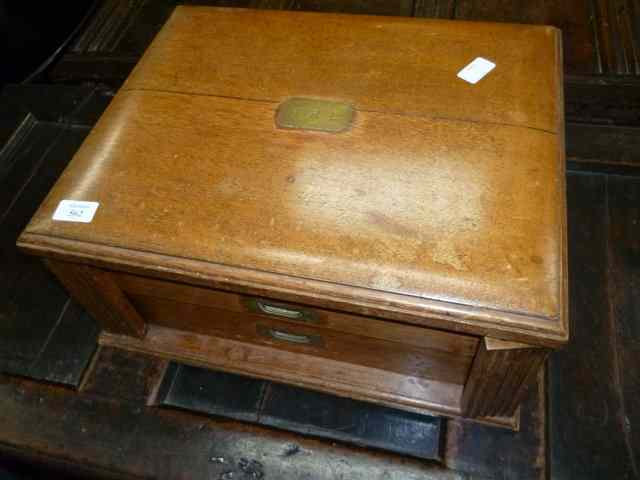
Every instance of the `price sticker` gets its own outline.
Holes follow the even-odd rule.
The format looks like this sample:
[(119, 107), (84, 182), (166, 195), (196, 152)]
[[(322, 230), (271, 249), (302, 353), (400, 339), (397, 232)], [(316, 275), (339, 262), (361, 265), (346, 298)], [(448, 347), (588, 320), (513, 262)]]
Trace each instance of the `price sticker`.
[(475, 84), (483, 78), (496, 67), (496, 64), (482, 57), (478, 57), (458, 72), (457, 76), (468, 83)]
[(72, 200), (62, 200), (58, 205), (53, 215), (53, 220), (60, 221), (90, 223), (93, 219), (96, 212), (99, 206), (99, 202), (80, 201)]

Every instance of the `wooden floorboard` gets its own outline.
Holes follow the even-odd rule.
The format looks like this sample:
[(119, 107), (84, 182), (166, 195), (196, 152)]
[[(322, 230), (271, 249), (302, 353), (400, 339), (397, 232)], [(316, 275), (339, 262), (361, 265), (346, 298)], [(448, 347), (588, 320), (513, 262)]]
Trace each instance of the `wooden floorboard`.
[(168, 408), (179, 408), (199, 413), (255, 423), (258, 423), (259, 413), (263, 401), (263, 397), (268, 381), (222, 372), (218, 372), (171, 362), (170, 370), (164, 378), (157, 400), (157, 404)]
[(606, 173), (636, 175), (640, 174), (640, 126), (628, 127), (569, 123), (566, 128), (567, 150), (567, 159), (570, 169)]
[(56, 123), (60, 124), (71, 123), (79, 123), (71, 121), (79, 110), (85, 108), (87, 102), (91, 102), (96, 97), (103, 93), (95, 92), (97, 87), (86, 85), (74, 85), (48, 84), (46, 89), (41, 85), (19, 84), (21, 85), (5, 85), (2, 89), (0, 94), (2, 101), (0, 105), (0, 145), (4, 145), (16, 128), (27, 114), (31, 114), (39, 122)]
[(444, 420), (437, 417), (410, 413), (295, 387), (237, 375), (182, 365), (178, 365), (174, 374), (167, 376), (163, 381), (169, 386), (158, 400), (159, 405), (189, 410), (205, 414), (241, 420), (321, 438), (385, 450), (430, 460), (441, 460), (441, 436)]
[(355, 0), (351, 1), (337, 0), (252, 0), (249, 5), (251, 8), (274, 8), (282, 10), (292, 10), (356, 14), (380, 15), (395, 16), (411, 16), (413, 12), (413, 0)]
[[(225, 419), (235, 402), (247, 395), (243, 409), (254, 410), (261, 393), (228, 379), (220, 384), (212, 383), (211, 372), (200, 371), (196, 377), (179, 379), (167, 372), (173, 391), (167, 397), (178, 410), (163, 408), (156, 397), (164, 395), (157, 384), (167, 365), (162, 360), (118, 350), (103, 348), (94, 359), (79, 392), (25, 380), (0, 376), (0, 451), (18, 452), (23, 457), (44, 458), (73, 465), (116, 477), (185, 478), (219, 478), (230, 471), (240, 478), (251, 471), (262, 473), (262, 478), (313, 479), (385, 479), (540, 478), (537, 474), (544, 465), (544, 460), (534, 457), (545, 448), (535, 436), (541, 425), (523, 425), (519, 433), (460, 422), (448, 427), (452, 432), (447, 442), (444, 460), (449, 468), (391, 453), (349, 446), (354, 441), (353, 432), (367, 438), (379, 449), (393, 441), (416, 452), (434, 447), (426, 436), (438, 423), (418, 421), (403, 413), (379, 408), (377, 412), (361, 406), (354, 411), (340, 399), (336, 402), (321, 395), (313, 398), (284, 387), (258, 402), (262, 423), (276, 428), (265, 428)], [(535, 416), (544, 408), (533, 396), (525, 403)], [(226, 411), (206, 410), (227, 401)], [(323, 424), (325, 441), (314, 440)], [(286, 433), (282, 428), (292, 429), (306, 434)], [(505, 472), (518, 475), (504, 478)], [(187, 412), (192, 407), (198, 414)], [(226, 391), (238, 387), (238, 392)]]
[(568, 76), (565, 81), (566, 139), (566, 152), (569, 169), (602, 173), (640, 175), (640, 76), (636, 79), (627, 77), (582, 77)]
[(432, 18), (449, 19), (453, 19), (455, 15), (457, 0), (414, 0), (413, 16), (418, 17)]
[(612, 343), (614, 350), (612, 381), (620, 402), (619, 409), (615, 413), (615, 419), (623, 436), (628, 468), (636, 477), (640, 477), (640, 389), (640, 177), (633, 178), (617, 176), (609, 176), (607, 180), (608, 236), (607, 242), (609, 267), (608, 292), (610, 305), (609, 316), (613, 329)]
[[(25, 455), (71, 460), (97, 472), (107, 472), (113, 476), (164, 479), (190, 478), (239, 479), (297, 479), (404, 480), (420, 479), (447, 480), (464, 478), (460, 474), (421, 460), (318, 440), (273, 429), (223, 419), (209, 418), (182, 411), (146, 406), (132, 400), (125, 392), (140, 380), (140, 371), (125, 369), (129, 375), (103, 376), (101, 392), (113, 388), (114, 394), (109, 397), (90, 392), (77, 393), (69, 390), (16, 378), (0, 377), (0, 450), (16, 450)], [(117, 396), (123, 392), (127, 398), (121, 402)]]
[(79, 386), (85, 371), (97, 347), (97, 341), (99, 330), (98, 323), (76, 303), (69, 299), (62, 311), (60, 318), (56, 326), (51, 332), (47, 341), (43, 346), (36, 360), (32, 363), (27, 371), (18, 373), (34, 379), (75, 387)]
[(568, 176), (569, 232), (570, 250), (570, 313), (572, 337), (568, 346), (562, 351), (552, 354), (549, 363), (550, 474), (552, 479), (638, 478), (637, 459), (639, 448), (635, 426), (640, 420), (636, 406), (640, 389), (637, 362), (637, 339), (628, 328), (639, 329), (640, 313), (637, 308), (638, 257), (636, 227), (640, 220), (637, 197), (640, 186), (639, 179), (575, 173)]
[[(640, 75), (638, 59), (640, 48), (639, 30), (637, 26), (638, 5), (636, 0), (531, 0), (525, 1), (483, 0), (239, 0), (201, 0), (180, 2), (187, 4), (267, 9), (316, 11), (355, 14), (389, 15), (481, 21), (553, 25), (563, 30), (565, 71), (573, 75)], [(103, 80), (119, 86), (169, 15), (177, 2), (170, 0), (147, 1), (143, 0), (108, 0), (103, 2), (93, 20), (63, 58), (49, 73), (49, 78), (55, 81)]]
[(281, 384), (269, 383), (265, 392), (259, 415), (259, 423), (265, 425), (327, 439), (346, 442), (366, 447), (371, 447), (424, 459), (438, 461), (442, 460), (441, 445), (444, 439), (443, 429), (446, 420), (435, 416), (417, 414), (334, 396)]
[(571, 124), (584, 124), (640, 127), (640, 78), (632, 77), (597, 76), (567, 76), (565, 78), (565, 111), (566, 121)]
[(72, 302), (65, 291), (39, 261), (18, 251), (15, 245), (18, 236), (89, 131), (89, 126), (81, 121), (92, 121), (104, 107), (110, 96), (100, 93), (93, 87), (53, 86), (50, 91), (47, 87), (21, 86), (8, 86), (0, 96), (0, 136), (6, 140), (0, 151), (0, 371), (73, 386), (77, 386), (96, 345), (98, 330), (95, 322)]
[(105, 347), (101, 347), (96, 354), (80, 388), (81, 393), (88, 396), (97, 396), (123, 403), (129, 403), (139, 405), (145, 405), (159, 388), (168, 367), (168, 362), (160, 359)]
[(593, 15), (594, 33), (598, 49), (598, 58), (601, 71), (620, 75), (640, 75), (640, 30), (637, 23), (640, 6), (636, 0), (594, 0), (593, 5)]
[(546, 379), (542, 370), (535, 383), (529, 387), (527, 395), (520, 408), (520, 427), (518, 432), (495, 428), (462, 420), (449, 420), (447, 425), (446, 444), (444, 456), (446, 465), (452, 469), (483, 478), (531, 480), (542, 480), (546, 477), (547, 459)]
[(589, 1), (579, 0), (537, 0), (521, 1), (489, 0), (457, 0), (455, 10), (454, 19), (464, 20), (552, 25), (563, 30), (565, 72), (573, 74), (583, 74), (600, 73), (598, 51), (592, 25), (592, 9)]

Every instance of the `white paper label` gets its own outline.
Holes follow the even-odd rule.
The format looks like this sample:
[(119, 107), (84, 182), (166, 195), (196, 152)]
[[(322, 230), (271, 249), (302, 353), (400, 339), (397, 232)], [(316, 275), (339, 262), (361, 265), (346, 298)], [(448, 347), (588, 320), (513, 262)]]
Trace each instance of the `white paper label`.
[(75, 222), (90, 223), (92, 220), (99, 206), (98, 202), (67, 200), (61, 200), (53, 215), (53, 220), (62, 221)]
[(463, 80), (467, 81), (468, 83), (475, 84), (495, 68), (496, 64), (482, 57), (478, 57), (458, 72), (457, 76)]

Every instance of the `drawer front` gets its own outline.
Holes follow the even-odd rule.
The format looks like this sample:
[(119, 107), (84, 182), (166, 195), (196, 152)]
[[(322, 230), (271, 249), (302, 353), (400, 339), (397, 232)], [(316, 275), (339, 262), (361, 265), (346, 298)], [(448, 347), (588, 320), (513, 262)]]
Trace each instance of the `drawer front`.
[(230, 311), (207, 306), (179, 302), (168, 299), (129, 293), (129, 299), (148, 323), (179, 330), (186, 330), (211, 336), (227, 338), (257, 344), (273, 346), (280, 349), (333, 359), (413, 376), (459, 384), (464, 383), (471, 363), (471, 358), (442, 350), (421, 347), (323, 328), (309, 324), (295, 323), (252, 313)]
[[(170, 300), (178, 303), (197, 305), (232, 312), (253, 315), (269, 320), (286, 322), (296, 326), (307, 326), (392, 342), (397, 342), (408, 346), (448, 353), (471, 360), (477, 349), (478, 341), (476, 337), (426, 328), (358, 315), (339, 312), (303, 305), (284, 302), (274, 299), (259, 298), (223, 291), (126, 274), (117, 273), (117, 281), (126, 294)], [(185, 325), (181, 328), (188, 330), (188, 319), (184, 318)]]

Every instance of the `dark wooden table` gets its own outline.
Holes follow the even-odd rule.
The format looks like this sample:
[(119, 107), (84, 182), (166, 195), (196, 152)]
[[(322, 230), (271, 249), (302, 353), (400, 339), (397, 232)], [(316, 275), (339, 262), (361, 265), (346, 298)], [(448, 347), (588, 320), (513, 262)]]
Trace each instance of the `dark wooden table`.
[(564, 30), (566, 85), (570, 278), (572, 341), (566, 350), (553, 355), (524, 407), (520, 433), (428, 417), (408, 417), (331, 397), (175, 365), (113, 349), (96, 350), (97, 326), (34, 260), (21, 255), (13, 247), (16, 237), (173, 7), (174, 1), (104, 1), (69, 50), (34, 85), (6, 86), (0, 100), (0, 295), (0, 395), (0, 465), (15, 472), (30, 463), (29, 479), (53, 469), (86, 477), (131, 478), (459, 478), (640, 478), (639, 404), (640, 286), (640, 73), (636, 5), (632, 1), (498, 2), (411, 0), (293, 1), (190, 2), (207, 4), (406, 15), (555, 24)]

